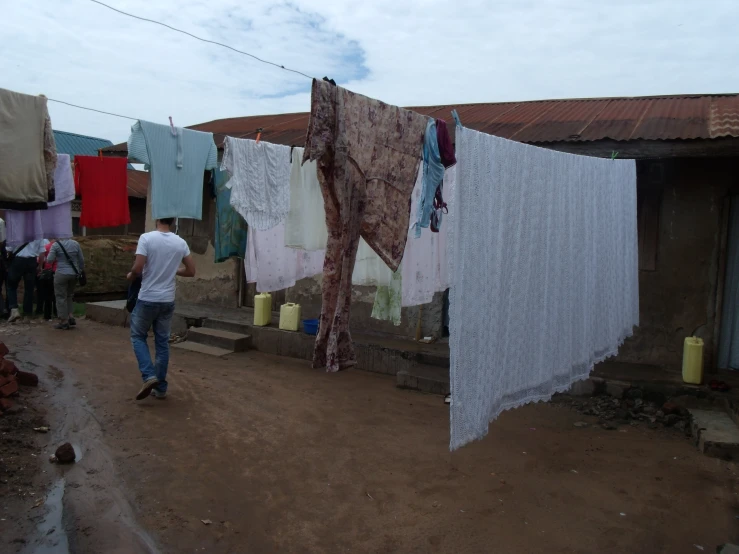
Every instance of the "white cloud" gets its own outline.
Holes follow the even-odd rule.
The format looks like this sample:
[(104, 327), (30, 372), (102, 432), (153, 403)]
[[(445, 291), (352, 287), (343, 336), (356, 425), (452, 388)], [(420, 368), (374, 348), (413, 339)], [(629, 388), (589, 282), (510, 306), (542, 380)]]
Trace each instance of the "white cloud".
[[(733, 27), (739, 16), (739, 4), (734, 0), (621, 0), (522, 0), (494, 1), (389, 0), (329, 2), (325, 0), (297, 0), (286, 2), (222, 0), (218, 2), (158, 0), (109, 0), (110, 4), (122, 10), (155, 19), (318, 77), (329, 75), (353, 90), (401, 105), (482, 102), (564, 97), (619, 96), (705, 92), (739, 92), (739, 77), (734, 70), (739, 60), (739, 36)], [(0, 30), (3, 42), (0, 70), (2, 87), (164, 123), (170, 114), (179, 126), (227, 117), (309, 110), (309, 80), (154, 25), (120, 15), (87, 0), (45, 1), (3, 3)], [(50, 103), (54, 128), (125, 141), (131, 122)]]

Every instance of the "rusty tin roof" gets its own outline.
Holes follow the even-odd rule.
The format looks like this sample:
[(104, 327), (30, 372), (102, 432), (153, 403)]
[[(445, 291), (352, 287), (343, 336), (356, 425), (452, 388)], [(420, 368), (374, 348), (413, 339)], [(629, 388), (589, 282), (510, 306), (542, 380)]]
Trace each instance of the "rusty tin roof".
[[(451, 109), (456, 109), (464, 125), (469, 128), (525, 143), (580, 142), (608, 139), (620, 141), (638, 140), (713, 139), (723, 137), (739, 137), (739, 94), (717, 94), (619, 98), (572, 99), (414, 107), (409, 108), (422, 114), (451, 121)], [(243, 138), (256, 138), (257, 128), (264, 128), (263, 139), (273, 143), (303, 146), (309, 118), (309, 113), (290, 113), (286, 114), (241, 117), (217, 120), (188, 127), (196, 130), (212, 132), (219, 149), (226, 135)], [(104, 149), (110, 152), (126, 152), (126, 143)]]

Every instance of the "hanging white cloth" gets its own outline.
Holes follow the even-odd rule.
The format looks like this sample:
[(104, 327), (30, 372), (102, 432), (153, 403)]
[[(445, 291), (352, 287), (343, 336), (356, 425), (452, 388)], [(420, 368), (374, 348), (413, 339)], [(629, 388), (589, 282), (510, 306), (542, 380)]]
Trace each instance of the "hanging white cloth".
[[(302, 164), (303, 148), (293, 147), (290, 180), (290, 209), (285, 222), (285, 247), (312, 251), (325, 250), (328, 234), (325, 217), (324, 202), (317, 176), (317, 164), (314, 160)], [(361, 237), (352, 278), (353, 285), (378, 286), (390, 285), (393, 273), (368, 244)]]
[(358, 250), (352, 277), (352, 284), (366, 286), (387, 286), (391, 283), (393, 273), (385, 263), (361, 237), (360, 239)]
[[(327, 235), (323, 199), (316, 173), (316, 162), (307, 162), (301, 165), (303, 148), (294, 147), (290, 175), (290, 209), (285, 221), (266, 231), (251, 227), (248, 234), (245, 264), (248, 282), (257, 282), (257, 292), (274, 291), (293, 286), (297, 280), (321, 273)], [(435, 292), (442, 292), (448, 288), (448, 265), (446, 261), (446, 243), (447, 225), (443, 225), (438, 234), (424, 228), (421, 238), (416, 239), (413, 230), (409, 229), (408, 241), (400, 271), (402, 282), (402, 307), (431, 303)], [(364, 240), (360, 239), (352, 280), (353, 285), (368, 286), (398, 286), (398, 278)], [(419, 171), (412, 195), (410, 220), (414, 221), (422, 185), (422, 172)], [(449, 168), (444, 179), (444, 197), (451, 199), (455, 181), (455, 168)], [(305, 251), (312, 253), (308, 257), (301, 255)]]
[[(401, 267), (402, 285), (402, 307), (426, 304), (432, 302), (435, 293), (445, 291), (449, 286), (447, 254), (447, 244), (448, 224), (444, 223), (438, 233), (434, 233), (428, 228), (418, 228), (421, 232), (421, 236), (417, 239), (415, 233), (417, 227), (411, 226)], [(453, 208), (452, 201), (456, 180), (456, 166), (451, 166), (445, 173), (443, 183), (443, 193), (450, 212)], [(412, 194), (410, 220), (415, 223), (417, 210), (419, 204), (418, 200), (422, 191), (422, 172), (420, 172)]]
[(227, 185), (232, 189), (230, 203), (245, 220), (251, 229), (267, 230), (284, 221), (289, 211), (290, 201), (290, 147), (261, 141), (257, 144), (255, 140), (226, 137), (224, 144), (224, 152), (221, 169), (228, 172), (231, 177)]
[(447, 220), (450, 282), (451, 451), (486, 434), (490, 423), (504, 410), (551, 397), (554, 392), (567, 390), (573, 382), (587, 377), (595, 364), (615, 353), (639, 320), (636, 215), (636, 174), (634, 161), (599, 159), (556, 152), (503, 139), (464, 128), (456, 128), (457, 186)]
[[(247, 249), (244, 262), (247, 282), (256, 283), (257, 292), (272, 292), (294, 286), (298, 280), (322, 274), (325, 249), (310, 251), (285, 246), (285, 231), (286, 223), (282, 222), (274, 227), (265, 231), (250, 228), (247, 237)], [(390, 285), (393, 274), (380, 258), (364, 241), (360, 239), (360, 249), (364, 246), (365, 261), (356, 264), (352, 282), (356, 285), (372, 285), (377, 286)], [(361, 268), (358, 274), (356, 267)], [(355, 275), (362, 276), (356, 279)]]
[(317, 175), (317, 162), (311, 161), (302, 164), (303, 148), (293, 147), (290, 177), (290, 208), (285, 225), (285, 246), (310, 251), (325, 250), (328, 236), (326, 223), (323, 197)]
[(247, 282), (256, 283), (257, 292), (270, 292), (282, 290), (294, 286), (297, 281), (301, 279), (314, 276), (322, 273), (325, 250), (311, 252), (285, 247), (285, 223), (283, 222), (265, 231), (249, 229), (247, 237), (247, 249), (244, 262)]

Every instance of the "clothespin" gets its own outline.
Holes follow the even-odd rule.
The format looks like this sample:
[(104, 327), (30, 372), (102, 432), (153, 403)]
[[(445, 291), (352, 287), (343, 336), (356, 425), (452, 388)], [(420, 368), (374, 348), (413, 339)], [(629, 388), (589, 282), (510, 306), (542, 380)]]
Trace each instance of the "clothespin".
[(323, 81), (327, 82), (334, 86), (336, 86), (336, 84), (335, 80), (331, 79), (329, 79), (326, 75), (323, 79)]
[(611, 156), (611, 160), (615, 160), (619, 153), (620, 152), (614, 151), (612, 151)]
[(103, 157), (102, 153), (102, 149), (98, 149), (98, 154), (100, 159), (104, 158)]
[(257, 130), (256, 143), (257, 145), (260, 141), (261, 135), (263, 131), (263, 128), (259, 128)]
[(456, 124), (456, 126), (461, 127), (463, 126), (459, 117), (456, 109), (451, 110), (451, 114)]
[(175, 136), (177, 134), (174, 126), (172, 116), (169, 116), (169, 119), (171, 130), (172, 135)]

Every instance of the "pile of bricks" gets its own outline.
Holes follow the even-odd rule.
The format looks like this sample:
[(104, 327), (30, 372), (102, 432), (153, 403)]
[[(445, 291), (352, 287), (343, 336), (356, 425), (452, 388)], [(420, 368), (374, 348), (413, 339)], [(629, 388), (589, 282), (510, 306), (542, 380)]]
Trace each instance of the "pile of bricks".
[(5, 344), (0, 341), (0, 415), (12, 409), (14, 404), (12, 397), (19, 395), (19, 386), (32, 386), (34, 387), (38, 385), (38, 378), (35, 374), (18, 370), (14, 362), (5, 358), (9, 351)]

